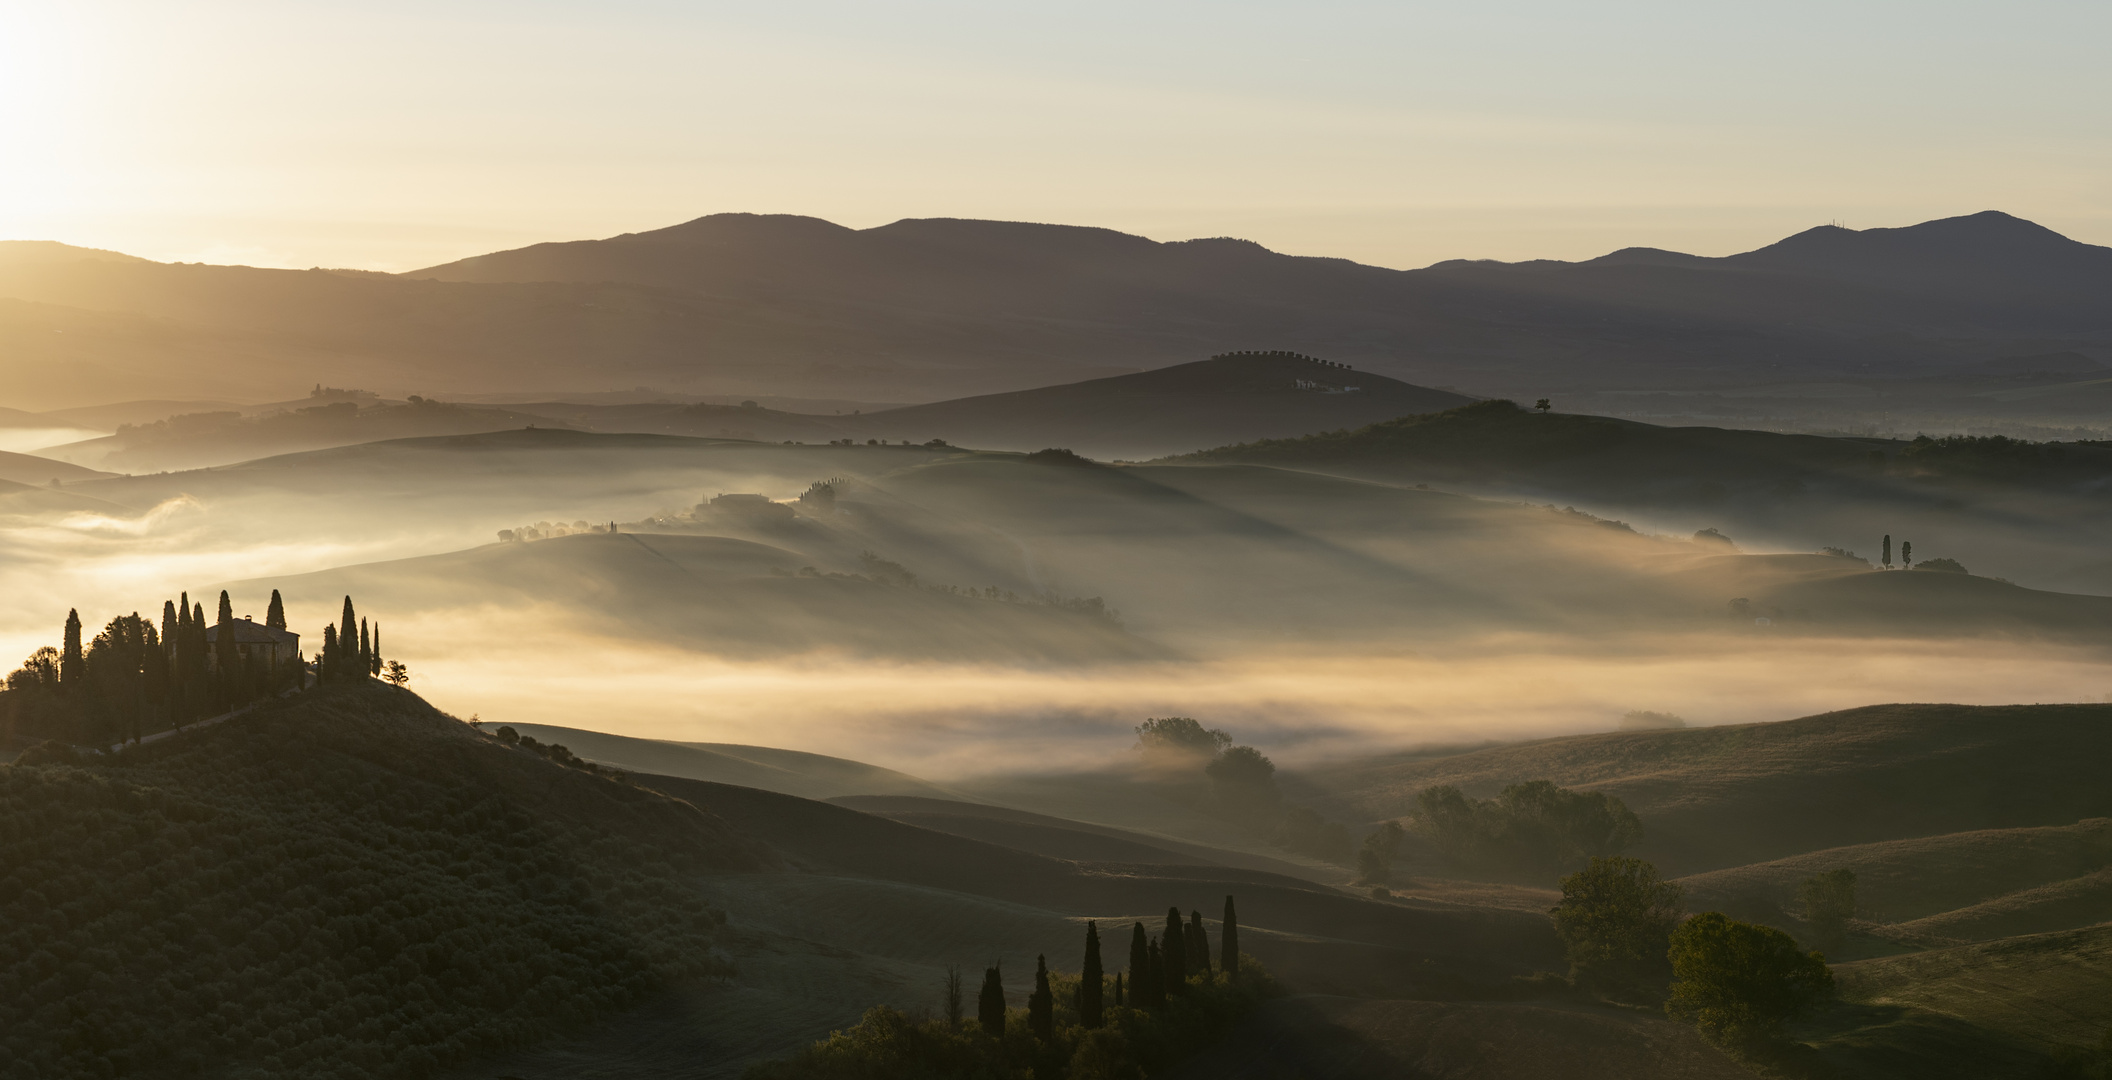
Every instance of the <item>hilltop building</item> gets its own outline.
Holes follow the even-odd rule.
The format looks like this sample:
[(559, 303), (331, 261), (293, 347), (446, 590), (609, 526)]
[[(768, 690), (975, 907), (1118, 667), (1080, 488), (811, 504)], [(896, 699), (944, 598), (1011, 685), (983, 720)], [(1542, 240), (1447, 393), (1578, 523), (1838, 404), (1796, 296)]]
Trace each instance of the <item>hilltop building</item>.
[[(254, 662), (268, 660), (274, 666), (293, 662), (299, 654), (299, 634), (258, 623), (246, 616), (229, 624), (237, 653), (246, 661)], [(208, 663), (214, 662), (221, 626), (217, 624), (205, 628)]]

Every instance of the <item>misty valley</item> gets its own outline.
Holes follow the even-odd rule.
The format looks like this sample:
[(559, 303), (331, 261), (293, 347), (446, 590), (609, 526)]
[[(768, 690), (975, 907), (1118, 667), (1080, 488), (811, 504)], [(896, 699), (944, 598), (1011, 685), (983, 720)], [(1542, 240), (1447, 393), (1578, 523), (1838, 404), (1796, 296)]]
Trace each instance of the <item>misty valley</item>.
[(500, 252), (403, 274), (170, 264), (59, 244), (0, 243), (0, 360), (20, 389), (0, 418), (0, 648), (25, 658), (0, 688), (0, 1067), (4, 1077), (825, 1078), (2083, 1078), (2112, 1076), (2112, 458), (2102, 372), (2112, 361), (2112, 252), (1992, 212), (1893, 230), (1820, 229), (1722, 260), (1637, 248), (1582, 263), (1453, 263), (1400, 272), (1218, 240), (1162, 244), (1105, 230), (940, 219), (857, 230), (792, 216), (718, 215), (659, 231)]

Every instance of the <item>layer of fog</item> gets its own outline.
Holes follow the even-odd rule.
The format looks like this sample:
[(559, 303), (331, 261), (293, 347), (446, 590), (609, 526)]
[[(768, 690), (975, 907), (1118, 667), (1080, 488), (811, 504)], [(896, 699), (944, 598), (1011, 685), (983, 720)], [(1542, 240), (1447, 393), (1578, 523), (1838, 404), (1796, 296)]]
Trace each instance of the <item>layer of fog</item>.
[(2112, 697), (2112, 676), (2100, 651), (1985, 641), (1635, 637), (1615, 642), (1522, 636), (1458, 642), (1440, 652), (1240, 659), (1041, 670), (948, 665), (894, 665), (817, 658), (801, 663), (731, 664), (679, 650), (576, 636), (555, 611), (546, 619), (504, 618), (505, 641), (491, 640), (488, 621), (469, 615), (391, 628), (416, 676), (412, 687), (461, 718), (560, 725), (663, 740), (768, 745), (852, 758), (937, 780), (996, 773), (1092, 769), (1126, 761), (1135, 725), (1150, 716), (1193, 715), (1290, 765), (1413, 746), (1470, 744), (1616, 729), (1632, 709), (1673, 713), (1696, 725), (1770, 721), (1883, 702), (2000, 703), (2102, 701)]

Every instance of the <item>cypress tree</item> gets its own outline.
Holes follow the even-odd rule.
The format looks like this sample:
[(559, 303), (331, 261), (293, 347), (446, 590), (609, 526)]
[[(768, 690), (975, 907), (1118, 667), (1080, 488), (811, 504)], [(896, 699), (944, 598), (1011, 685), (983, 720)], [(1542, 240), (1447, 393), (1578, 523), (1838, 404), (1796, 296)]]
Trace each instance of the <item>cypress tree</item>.
[(1161, 984), (1167, 994), (1179, 995), (1185, 991), (1188, 962), (1188, 951), (1185, 941), (1183, 917), (1177, 908), (1169, 908), (1163, 938), (1162, 953), (1166, 980)]
[(176, 613), (174, 603), (165, 599), (160, 632), (161, 640), (166, 648), (173, 648), (176, 638), (176, 632), (180, 621)]
[(333, 679), (349, 678), (361, 662), (353, 652), (356, 647), (356, 630), (357, 622), (352, 599), (347, 595), (344, 600), (341, 624), (338, 630), (338, 654), (333, 665)]
[(273, 588), (267, 610), (266, 625), (272, 628), (284, 630), (288, 627), (282, 600), (279, 590)]
[(1036, 1038), (1045, 1043), (1053, 1041), (1053, 995), (1049, 982), (1045, 956), (1040, 954), (1037, 958), (1037, 970), (1034, 990), (1030, 996), (1028, 1004), (1030, 1028)]
[(1207, 980), (1212, 974), (1207, 934), (1199, 912), (1192, 910), (1186, 935), (1189, 963), (1192, 972), (1200, 974)]
[(1117, 972), (1114, 984), (1114, 1002), (1117, 1008), (1125, 1007), (1124, 980), (1122, 972)]
[(1081, 1024), (1088, 1029), (1101, 1027), (1103, 1022), (1103, 973), (1100, 944), (1095, 923), (1089, 920), (1080, 980), (1078, 1007)]
[(1239, 951), (1236, 915), (1232, 895), (1227, 895), (1225, 903), (1221, 927), (1221, 969), (1229, 976), (1237, 977), (1239, 970)]
[(978, 1020), (983, 1031), (994, 1037), (1002, 1037), (1004, 1031), (1006, 1007), (999, 965), (993, 965), (987, 969), (978, 999)]
[(359, 652), (359, 666), (363, 674), (372, 675), (373, 655), (367, 619), (363, 618), (360, 621)]
[(217, 614), (216, 625), (231, 623), (234, 618), (230, 596), (226, 590), (222, 590), (220, 594)]
[(59, 689), (64, 694), (75, 695), (77, 691), (85, 691), (82, 681), (85, 673), (81, 640), (81, 623), (76, 609), (70, 609), (65, 623), (63, 643), (59, 672)]
[(1155, 1009), (1163, 1008), (1167, 1002), (1168, 972), (1161, 943), (1157, 940), (1150, 942), (1147, 970), (1147, 995), (1144, 1007)]
[(370, 665), (370, 674), (379, 675), (383, 666), (378, 619), (374, 625), (372, 647), (372, 655)]
[(318, 664), (318, 683), (333, 680), (336, 676), (337, 655), (339, 651), (337, 641), (337, 633), (335, 625), (326, 624), (323, 634), (323, 643)]
[(1891, 538), (1889, 534), (1885, 534), (1882, 541), (1882, 548), (1881, 563), (1884, 568), (1889, 569), (1892, 563), (1891, 552)]
[(1129, 959), (1129, 990), (1131, 1003), (1140, 1008), (1148, 1006), (1150, 999), (1150, 965), (1147, 934), (1142, 923), (1138, 921), (1134, 926)]

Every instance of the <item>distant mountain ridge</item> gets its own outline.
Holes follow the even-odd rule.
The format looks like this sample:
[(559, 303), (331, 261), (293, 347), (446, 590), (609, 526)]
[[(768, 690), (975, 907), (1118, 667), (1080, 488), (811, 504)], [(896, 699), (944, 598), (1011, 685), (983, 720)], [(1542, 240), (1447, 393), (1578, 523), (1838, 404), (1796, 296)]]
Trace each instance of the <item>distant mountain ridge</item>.
[(1102, 377), (1257, 346), (1292, 349), (1413, 382), (1519, 395), (1635, 384), (1717, 387), (1773, 380), (1928, 374), (2001, 357), (2069, 351), (2112, 359), (2112, 252), (1992, 211), (1896, 229), (1816, 228), (1748, 253), (1715, 259), (1630, 248), (1590, 262), (1448, 262), (1412, 272), (1274, 252), (1248, 241), (1218, 238), (1163, 243), (1102, 228), (956, 219), (909, 219), (862, 231), (795, 215), (716, 214), (655, 231), (491, 253), (397, 276), (163, 264), (57, 245), (0, 246), (0, 356), (25, 405), (79, 404), (82, 383), (111, 387), (106, 396), (282, 396), (313, 381), (435, 393), (647, 385), (737, 393), (932, 400)]

